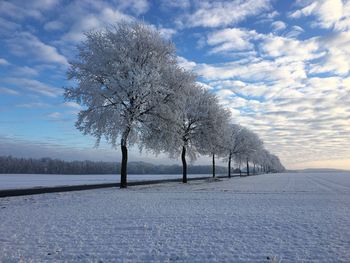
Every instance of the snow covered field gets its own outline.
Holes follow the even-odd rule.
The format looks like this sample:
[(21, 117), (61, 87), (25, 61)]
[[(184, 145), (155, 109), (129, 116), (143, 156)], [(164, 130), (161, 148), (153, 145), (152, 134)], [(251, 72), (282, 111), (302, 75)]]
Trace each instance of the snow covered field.
[(314, 173), (290, 174), (271, 174), (241, 178), (223, 179), (219, 182), (211, 181), (193, 181), (186, 185), (178, 183), (131, 187), (125, 190), (115, 188), (6, 198), (0, 199), (0, 262), (17, 262), (21, 259), (25, 262), (145, 262), (149, 261), (168, 262), (172, 261), (185, 262), (269, 262), (274, 257), (277, 262), (350, 262), (350, 173)]
[[(66, 175), (58, 174), (60, 175), (52, 174), (0, 174), (0, 190), (11, 189), (41, 187), (66, 186), (64, 185), (87, 185), (92, 184), (115, 183), (120, 183), (120, 175), (107, 174), (95, 175)], [(130, 174), (132, 175), (128, 175), (128, 181), (143, 181), (147, 180), (170, 179), (174, 179), (178, 178), (181, 179), (182, 175), (175, 174), (155, 175), (150, 175), (146, 174), (138, 175)], [(206, 176), (210, 177), (212, 175), (195, 174), (191, 174), (188, 178), (201, 177)]]

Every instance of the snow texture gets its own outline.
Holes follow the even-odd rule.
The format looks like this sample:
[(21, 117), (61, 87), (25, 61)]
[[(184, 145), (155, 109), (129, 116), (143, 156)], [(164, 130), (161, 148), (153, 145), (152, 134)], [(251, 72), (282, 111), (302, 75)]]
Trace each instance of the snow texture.
[(187, 185), (179, 183), (168, 183), (159, 185), (131, 187), (123, 190), (116, 188), (4, 198), (0, 200), (0, 262), (17, 262), (21, 260), (25, 262), (158, 262), (291, 262), (350, 262), (350, 173), (286, 173), (217, 180), (190, 181)]

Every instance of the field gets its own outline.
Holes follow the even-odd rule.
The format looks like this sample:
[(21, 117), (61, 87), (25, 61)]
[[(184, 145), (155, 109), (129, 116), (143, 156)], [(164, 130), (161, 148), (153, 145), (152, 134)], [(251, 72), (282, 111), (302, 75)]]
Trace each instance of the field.
[(116, 188), (4, 198), (0, 199), (0, 262), (59, 262), (63, 261), (76, 262), (142, 262), (147, 261), (170, 262), (210, 262), (214, 261), (229, 262), (350, 262), (350, 173), (286, 173), (284, 174), (271, 174), (230, 179), (194, 181), (184, 185), (180, 183), (170, 183), (148, 186), (137, 186), (122, 190)]

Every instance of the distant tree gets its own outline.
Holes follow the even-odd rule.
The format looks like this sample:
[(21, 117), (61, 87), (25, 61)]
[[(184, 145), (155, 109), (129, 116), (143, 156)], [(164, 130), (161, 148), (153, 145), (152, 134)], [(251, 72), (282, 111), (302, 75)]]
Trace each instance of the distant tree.
[(86, 40), (79, 45), (77, 59), (71, 62), (68, 76), (77, 82), (77, 87), (66, 88), (65, 99), (75, 101), (85, 107), (80, 112), (75, 126), (85, 134), (90, 134), (96, 137), (96, 146), (104, 136), (115, 148), (117, 145), (117, 139), (120, 139), (120, 144), (122, 155), (120, 188), (127, 188), (127, 172), (128, 146), (134, 144), (143, 132), (143, 127), (148, 114), (155, 112), (157, 107), (169, 101), (174, 93), (172, 86), (167, 83), (167, 77), (176, 65), (176, 56), (173, 44), (163, 39), (158, 32), (146, 25), (138, 22), (123, 22), (105, 30), (86, 33)]
[(285, 171), (285, 167), (282, 164), (278, 156), (272, 154), (271, 156), (272, 158), (271, 162), (272, 164), (272, 172), (283, 172)]
[(258, 136), (258, 135), (246, 128), (243, 128), (239, 134), (240, 146), (239, 154), (235, 156), (239, 161), (240, 164), (244, 159), (246, 163), (247, 176), (248, 175), (250, 174), (249, 166), (249, 162), (251, 159), (254, 153), (261, 150), (263, 146), (263, 142), (262, 141)]
[(261, 146), (259, 150), (259, 148), (254, 151), (251, 155), (251, 160), (253, 164), (253, 172), (255, 175), (258, 171), (259, 173), (259, 167), (262, 162), (263, 158), (263, 152), (264, 148), (262, 147)]
[(285, 171), (285, 167), (282, 164), (280, 160), (277, 156), (270, 153), (266, 150), (265, 149), (263, 156), (264, 156), (262, 164), (264, 171), (268, 173), (271, 172), (281, 172)]

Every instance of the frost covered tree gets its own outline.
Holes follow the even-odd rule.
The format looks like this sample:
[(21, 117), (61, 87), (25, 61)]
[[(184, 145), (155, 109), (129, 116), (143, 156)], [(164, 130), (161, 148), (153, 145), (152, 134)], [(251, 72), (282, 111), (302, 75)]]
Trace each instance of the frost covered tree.
[(274, 172), (281, 172), (285, 171), (285, 167), (282, 164), (278, 156), (272, 154), (271, 157), (271, 171)]
[(215, 97), (208, 106), (208, 116), (205, 122), (201, 125), (200, 140), (200, 145), (199, 149), (200, 153), (204, 155), (208, 155), (212, 157), (212, 175), (215, 179), (215, 156), (223, 157), (225, 154), (225, 139), (226, 133), (228, 129), (230, 118), (231, 117), (230, 112), (221, 106), (219, 104)]
[(259, 137), (258, 136), (258, 135), (246, 128), (243, 128), (239, 135), (240, 145), (241, 143), (239, 153), (236, 157), (241, 163), (244, 159), (246, 162), (247, 175), (251, 174), (250, 173), (249, 166), (249, 162), (251, 159), (254, 153), (262, 149), (263, 143)]
[(263, 151), (262, 166), (264, 171), (268, 173), (271, 172), (281, 172), (285, 171), (285, 167), (282, 164), (280, 160), (277, 156), (272, 154), (266, 150)]
[(167, 77), (176, 65), (176, 58), (174, 45), (161, 37), (159, 33), (147, 25), (137, 22), (123, 22), (101, 31), (94, 31), (86, 34), (86, 39), (78, 47), (78, 54), (75, 60), (71, 62), (68, 74), (69, 79), (75, 80), (77, 84), (75, 87), (67, 88), (65, 94), (65, 99), (75, 101), (83, 106), (78, 116), (76, 127), (85, 134), (93, 135), (96, 139), (97, 146), (103, 136), (116, 148), (119, 138), (122, 155), (120, 188), (127, 187), (127, 168), (128, 146), (134, 144), (143, 132), (143, 126), (148, 114), (156, 111), (159, 106), (167, 102), (174, 93), (173, 87), (167, 83)]
[[(240, 171), (243, 164), (247, 159), (248, 152), (252, 151), (248, 149), (252, 147), (248, 144), (250, 144), (250, 140), (251, 132), (250, 130), (246, 128), (236, 124), (231, 124), (228, 131), (226, 132), (225, 139), (225, 144), (226, 154), (228, 154), (228, 175), (230, 178), (231, 162), (232, 158), (239, 166)], [(246, 168), (249, 170), (249, 167)]]
[(265, 149), (262, 147), (261, 146), (259, 150), (259, 148), (254, 151), (251, 156), (251, 160), (253, 163), (253, 172), (254, 174), (258, 172), (259, 172), (259, 167), (260, 167), (264, 157), (263, 153)]
[(252, 162), (253, 164), (253, 170), (255, 174), (257, 168), (266, 172), (269, 171), (280, 172), (286, 170), (283, 166), (277, 156), (270, 154), (265, 148), (264, 150), (263, 142), (256, 133), (253, 132), (246, 128), (236, 124), (231, 124), (227, 127), (228, 129), (224, 134), (224, 145), (225, 153), (228, 157), (228, 177), (232, 176), (231, 175), (231, 160), (233, 159), (238, 166), (241, 172), (241, 165), (246, 165), (247, 174), (248, 176), (250, 172), (249, 163)]
[(242, 143), (243, 141), (241, 137), (241, 132), (244, 128), (242, 126), (235, 124), (229, 124), (226, 128), (223, 138), (223, 147), (224, 151), (227, 156), (228, 166), (228, 177), (231, 177), (231, 165), (232, 159), (234, 156), (239, 154), (244, 148)]
[(172, 78), (177, 86), (179, 91), (172, 102), (164, 106), (157, 116), (150, 117), (154, 120), (148, 122), (148, 133), (144, 133), (145, 137), (142, 139), (145, 143), (145, 148), (157, 153), (162, 152), (168, 153), (171, 158), (177, 158), (181, 156), (183, 171), (183, 183), (187, 183), (187, 161), (186, 157), (189, 156), (191, 160), (195, 160), (201, 146), (200, 140), (202, 131), (208, 120), (211, 105), (217, 101), (215, 96), (197, 84), (190, 75), (186, 77), (189, 73), (183, 72), (177, 72), (180, 76)]

